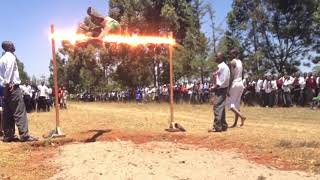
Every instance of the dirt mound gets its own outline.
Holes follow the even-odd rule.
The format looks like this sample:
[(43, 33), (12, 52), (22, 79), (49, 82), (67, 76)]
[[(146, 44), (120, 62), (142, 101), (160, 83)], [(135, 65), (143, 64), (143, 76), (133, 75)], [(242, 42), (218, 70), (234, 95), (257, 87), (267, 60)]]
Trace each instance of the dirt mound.
[(110, 142), (97, 142), (82, 144), (73, 144), (61, 147), (61, 151), (53, 161), (54, 165), (61, 167), (61, 171), (50, 179), (107, 179), (167, 179), (197, 179), (201, 180), (212, 179), (242, 179), (246, 180), (269, 179), (283, 180), (292, 179), (320, 179), (320, 176), (308, 176), (304, 173), (296, 171), (282, 171), (274, 169), (261, 165), (254, 164), (242, 158), (240, 154), (232, 152), (223, 152), (205, 149), (206, 148), (198, 148), (192, 145), (186, 145), (169, 142), (150, 142), (142, 144), (136, 144), (129, 141), (114, 141)]

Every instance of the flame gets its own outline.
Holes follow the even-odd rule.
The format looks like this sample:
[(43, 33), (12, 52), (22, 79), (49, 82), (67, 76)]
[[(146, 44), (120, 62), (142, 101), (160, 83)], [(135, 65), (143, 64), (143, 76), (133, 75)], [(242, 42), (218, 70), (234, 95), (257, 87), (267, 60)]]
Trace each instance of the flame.
[(50, 35), (50, 39), (54, 39), (56, 41), (61, 42), (65, 40), (67, 40), (71, 43), (74, 44), (78, 41), (85, 41), (89, 39), (88, 37), (83, 34), (79, 34), (68, 31), (57, 31), (59, 32), (54, 32), (54, 33)]
[[(175, 39), (171, 37), (167, 36), (141, 36), (134, 34), (136, 35), (108, 35), (103, 38), (103, 42), (113, 43), (122, 44), (127, 44), (133, 46), (141, 45), (154, 44), (158, 44), (156, 45), (162, 44), (175, 45), (176, 43)], [(65, 40), (69, 41), (70, 43), (74, 44), (77, 42), (84, 42), (94, 38), (86, 36), (87, 35), (81, 34), (80, 34), (68, 31), (58, 31), (53, 34), (49, 35), (51, 40), (52, 38), (56, 41), (61, 42)]]
[(167, 37), (149, 36), (142, 36), (134, 35), (130, 36), (114, 35), (109, 35), (103, 38), (104, 43), (105, 42), (113, 43), (117, 43), (119, 44), (124, 43), (133, 46), (141, 45), (154, 44), (164, 44), (175, 45), (176, 42), (175, 41), (172, 37)]

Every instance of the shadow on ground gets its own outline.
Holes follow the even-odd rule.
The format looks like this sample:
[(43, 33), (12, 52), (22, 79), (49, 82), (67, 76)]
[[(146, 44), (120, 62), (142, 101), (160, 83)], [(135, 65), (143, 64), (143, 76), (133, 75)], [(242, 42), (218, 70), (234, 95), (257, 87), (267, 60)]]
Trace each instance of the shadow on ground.
[(95, 134), (91, 137), (83, 141), (86, 143), (95, 142), (96, 142), (99, 137), (106, 133), (108, 133), (112, 131), (111, 129), (107, 129), (105, 130), (91, 130), (87, 131), (87, 133), (91, 133), (94, 132)]

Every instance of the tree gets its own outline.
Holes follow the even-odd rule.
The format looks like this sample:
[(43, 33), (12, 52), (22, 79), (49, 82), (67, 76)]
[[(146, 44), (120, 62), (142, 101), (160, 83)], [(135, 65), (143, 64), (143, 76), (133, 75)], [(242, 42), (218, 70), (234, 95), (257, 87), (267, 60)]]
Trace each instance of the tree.
[(313, 72), (317, 74), (318, 75), (320, 75), (320, 65), (318, 65), (313, 68)]
[[(65, 72), (66, 72), (64, 67), (65, 63), (65, 59), (61, 58), (59, 54), (56, 54), (57, 70), (58, 82), (58, 86), (65, 86), (66, 84), (66, 77)], [(49, 66), (50, 75), (48, 81), (49, 81), (49, 85), (52, 87), (54, 86), (54, 82), (53, 67), (53, 62), (51, 59)]]
[(19, 74), (19, 76), (21, 80), (23, 83), (27, 81), (28, 80), (30, 80), (30, 78), (24, 68), (24, 66), (23, 62), (18, 59), (17, 58), (17, 63)]
[[(178, 79), (183, 75), (189, 77), (198, 73), (202, 78), (205, 74), (204, 71), (206, 55), (207, 55), (207, 41), (205, 36), (200, 31), (201, 24), (200, 20), (204, 13), (204, 9), (200, 0), (186, 1), (187, 0), (169, 1), (158, 1), (154, 0), (142, 1), (137, 1), (113, 0), (109, 2), (110, 9), (115, 8), (121, 9), (119, 15), (114, 17), (116, 19), (120, 21), (123, 27), (129, 31), (137, 31), (141, 34), (148, 34), (159, 35), (173, 31), (178, 42), (181, 46), (175, 50), (179, 51), (174, 55), (175, 67), (175, 78)], [(160, 67), (167, 68), (167, 59), (162, 57), (167, 55), (167, 49), (165, 48), (146, 47), (148, 53), (134, 57), (143, 59), (136, 59), (141, 63), (132, 65), (131, 61), (127, 61), (123, 60), (119, 67), (123, 69), (128, 69), (134, 67), (136, 75), (132, 74), (130, 77), (124, 76), (117, 76), (119, 81), (120, 80), (127, 83), (128, 79), (119, 79), (120, 78), (133, 78), (142, 74), (153, 77), (154, 84), (158, 84), (154, 81), (161, 79), (166, 81), (166, 78), (159, 78), (162, 77), (166, 77), (169, 75), (162, 75), (155, 72), (169, 73), (166, 69), (161, 69)], [(149, 57), (149, 61), (144, 61), (144, 57)], [(149, 73), (145, 72), (145, 68), (146, 66), (149, 71)], [(148, 78), (142, 78), (147, 81), (152, 80)], [(133, 56), (126, 56), (127, 59)], [(144, 68), (139, 68), (138, 66), (144, 67)], [(136, 81), (132, 80), (131, 83)]]
[(317, 0), (306, 0), (302, 1), (286, 0), (279, 1), (275, 0), (235, 0), (232, 5), (232, 9), (228, 16), (228, 22), (229, 28), (234, 37), (238, 39), (244, 51), (244, 55), (250, 60), (254, 59), (256, 65), (251, 67), (251, 70), (263, 68), (267, 70), (270, 68), (278, 72), (283, 73), (284, 71), (291, 73), (298, 70), (297, 68), (305, 58), (312, 55), (313, 46), (316, 40), (316, 29), (320, 26), (316, 22), (314, 16), (317, 7)]
[[(168, 53), (168, 49), (166, 45), (160, 46), (151, 45), (143, 46), (140, 45), (135, 47), (124, 44), (114, 44), (106, 43), (99, 46), (93, 42), (83, 43), (79, 46), (75, 46), (66, 41), (62, 43), (63, 48), (59, 50), (60, 61), (62, 58), (64, 62), (64, 66), (58, 66), (65, 72), (61, 78), (68, 88), (70, 92), (76, 91), (91, 90), (97, 91), (110, 89), (110, 87), (124, 87), (133, 88), (139, 86), (147, 86), (152, 84), (155, 86), (168, 83), (169, 78)], [(200, 0), (170, 0), (166, 1), (150, 0), (109, 0), (109, 15), (120, 22), (122, 28), (123, 34), (129, 34), (133, 32), (143, 35), (163, 36), (171, 32), (176, 39), (178, 44), (175, 48), (174, 58), (175, 72), (175, 80), (183, 76), (194, 76), (204, 78), (208, 73), (208, 41), (204, 34), (200, 31), (202, 18), (205, 10)], [(87, 16), (83, 22), (88, 26), (93, 29), (95, 26)], [(116, 9), (118, 13), (114, 13)]]

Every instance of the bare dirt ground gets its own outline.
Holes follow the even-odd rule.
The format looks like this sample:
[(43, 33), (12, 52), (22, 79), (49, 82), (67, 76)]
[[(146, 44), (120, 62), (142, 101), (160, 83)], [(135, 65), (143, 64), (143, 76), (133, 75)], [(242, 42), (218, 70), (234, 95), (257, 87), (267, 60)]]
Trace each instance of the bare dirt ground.
[[(238, 159), (245, 161), (252, 167), (253, 171), (247, 172), (246, 168), (241, 169), (248, 178), (252, 172), (255, 177), (251, 178), (260, 180), (273, 178), (267, 174), (255, 174), (256, 167), (260, 168), (273, 167), (278, 174), (294, 174), (299, 171), (309, 174), (311, 179), (320, 179), (316, 174), (320, 174), (320, 111), (313, 111), (307, 108), (273, 108), (243, 107), (242, 110), (248, 118), (244, 127), (231, 129), (223, 133), (208, 133), (207, 129), (212, 126), (212, 107), (208, 105), (195, 105), (181, 104), (175, 105), (175, 120), (181, 124), (187, 129), (187, 133), (168, 133), (163, 130), (168, 127), (169, 111), (168, 104), (98, 103), (77, 103), (71, 102), (67, 110), (61, 111), (61, 127), (68, 137), (52, 141), (42, 140), (36, 143), (4, 143), (0, 141), (0, 179), (11, 180), (19, 179), (30, 180), (47, 179), (61, 176), (60, 172), (67, 172), (69, 166), (62, 163), (61, 159), (68, 157), (64, 148), (68, 148), (70, 143), (83, 143), (75, 146), (74, 154), (81, 153), (82, 148), (86, 149), (88, 155), (97, 154), (86, 148), (94, 142), (106, 143), (115, 148), (119, 146), (119, 142), (129, 144), (127, 149), (120, 151), (108, 152), (104, 154), (126, 153), (135, 152), (130, 159), (135, 159), (142, 154), (156, 154), (144, 159), (141, 163), (152, 164), (151, 159), (155, 159), (164, 164), (160, 167), (183, 166), (185, 170), (184, 174), (189, 175), (188, 171), (197, 172), (196, 168), (203, 168), (211, 175), (220, 165), (217, 158), (227, 156), (235, 156), (240, 158), (231, 159), (233, 163), (226, 163), (221, 165), (230, 169), (238, 164)], [(47, 113), (31, 113), (28, 117), (31, 134), (40, 137), (54, 128), (54, 111)], [(164, 158), (156, 153), (170, 151), (172, 158), (175, 152), (181, 150), (181, 159), (192, 157), (189, 161), (184, 160), (174, 161), (170, 158)], [(102, 163), (107, 162), (119, 167), (120, 161), (127, 159), (112, 159), (108, 161), (99, 157), (94, 160)], [(228, 123), (232, 124), (234, 114), (227, 112)], [(125, 172), (132, 166), (126, 162), (121, 169)], [(74, 168), (80, 167), (84, 172), (86, 167), (80, 166), (78, 162), (74, 162)], [(149, 151), (140, 150), (150, 146), (150, 142), (155, 148)], [(207, 167), (201, 164), (205, 159), (212, 164)], [(166, 172), (162, 175), (168, 175), (166, 179), (175, 178), (171, 174)], [(158, 170), (154, 172), (161, 177), (162, 171)], [(108, 167), (101, 172), (107, 175)], [(219, 156), (209, 161), (209, 155), (213, 157)], [(237, 167), (231, 172), (238, 173)], [(186, 177), (176, 174), (180, 179)], [(186, 150), (183, 146), (192, 146)], [(86, 156), (78, 154), (80, 159)], [(306, 177), (302, 174), (298, 179)], [(190, 179), (194, 179), (191, 172)], [(211, 180), (216, 176), (209, 176)], [(244, 175), (239, 175), (240, 180)], [(130, 171), (126, 177), (130, 177)], [(198, 155), (204, 153), (203, 157)], [(101, 167), (98, 165), (93, 169)], [(171, 145), (161, 145), (167, 143)], [(59, 169), (60, 165), (64, 169)]]
[(126, 180), (143, 179), (147, 180), (151, 179), (156, 180), (207, 180), (211, 179), (246, 180), (259, 180), (266, 179), (275, 180), (308, 179), (313, 180), (320, 179), (320, 176), (309, 176), (305, 173), (296, 171), (282, 171), (269, 167), (250, 162), (244, 159), (240, 154), (229, 151), (224, 152), (199, 148), (195, 146), (169, 142), (150, 142), (142, 144), (138, 144), (128, 141), (122, 141), (121, 140), (108, 142), (98, 142), (82, 144), (73, 144), (61, 147), (59, 154), (57, 154), (55, 159), (50, 161), (60, 168), (59, 172), (50, 179), (55, 180), (91, 179), (98, 180), (113, 179)]

